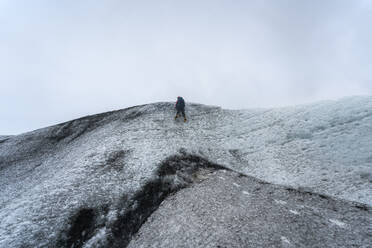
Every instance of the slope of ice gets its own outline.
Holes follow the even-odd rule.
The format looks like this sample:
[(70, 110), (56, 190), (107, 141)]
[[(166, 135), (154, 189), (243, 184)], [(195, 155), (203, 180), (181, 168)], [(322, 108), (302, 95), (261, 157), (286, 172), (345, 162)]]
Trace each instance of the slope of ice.
[(355, 247), (370, 247), (372, 240), (369, 228), (372, 224), (372, 211), (368, 212), (357, 208), (352, 203), (328, 198), (318, 195), (301, 192), (276, 185), (262, 183), (258, 180), (251, 177), (245, 177), (233, 172), (220, 170), (211, 174), (208, 179), (183, 190), (163, 201), (161, 205), (141, 227), (137, 234), (130, 241), (128, 248), (139, 248), (197, 247), (204, 248), (229, 247), (239, 248), (272, 247), (320, 247), (324, 248)]
[[(258, 110), (225, 110), (217, 107), (189, 104), (187, 108), (188, 123), (173, 121), (174, 112), (173, 103), (155, 103), (83, 118), (58, 125), (11, 137), (0, 142), (0, 247), (19, 247), (23, 246), (45, 247), (58, 240), (76, 211), (85, 207), (103, 208), (107, 213), (102, 221), (106, 223), (115, 220), (124, 197), (130, 197), (152, 178), (159, 164), (169, 156), (180, 153), (194, 154), (237, 171), (274, 183), (299, 187), (349, 200), (372, 204), (372, 97), (355, 97), (339, 100), (286, 108)], [(106, 229), (101, 229), (97, 234), (104, 235)]]

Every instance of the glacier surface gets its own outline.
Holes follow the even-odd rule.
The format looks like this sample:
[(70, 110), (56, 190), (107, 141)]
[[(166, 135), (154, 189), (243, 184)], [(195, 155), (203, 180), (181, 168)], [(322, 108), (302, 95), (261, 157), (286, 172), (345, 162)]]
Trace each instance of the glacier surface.
[[(215, 170), (220, 170), (220, 166), (228, 170), (302, 192), (312, 192), (353, 204), (364, 213), (363, 223), (371, 221), (372, 189), (372, 97), (354, 97), (333, 101), (327, 101), (313, 104), (273, 109), (228, 110), (217, 107), (194, 104), (187, 104), (188, 123), (173, 121), (174, 114), (173, 103), (160, 102), (86, 117), (19, 135), (0, 137), (0, 247), (101, 247), (110, 245), (121, 247), (114, 239), (117, 235), (122, 237), (121, 244), (128, 243), (140, 226), (134, 225), (131, 231), (121, 222), (139, 220), (142, 224), (168, 195), (192, 184), (196, 179), (192, 175), (207, 175), (211, 173), (195, 173), (197, 165), (210, 163)], [(185, 157), (193, 166), (186, 172), (161, 173), (161, 169), (173, 170), (164, 162), (175, 156)], [(138, 211), (138, 203), (146, 204), (148, 212), (143, 218)], [(155, 200), (144, 189), (154, 190), (160, 194)], [(329, 223), (341, 227), (343, 221), (333, 220), (331, 215)], [(277, 237), (287, 244), (288, 236)], [(249, 195), (249, 190), (243, 190)]]

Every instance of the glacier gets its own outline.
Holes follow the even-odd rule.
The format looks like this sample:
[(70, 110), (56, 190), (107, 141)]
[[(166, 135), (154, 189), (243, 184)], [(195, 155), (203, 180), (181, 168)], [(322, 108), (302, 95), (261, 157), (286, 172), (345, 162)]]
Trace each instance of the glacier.
[(0, 137), (0, 247), (213, 247), (279, 247), (348, 247), (352, 246), (369, 247), (372, 243), (371, 233), (372, 217), (372, 96), (361, 96), (290, 107), (266, 109), (231, 110), (191, 103), (187, 105), (188, 122), (174, 121), (174, 104), (167, 102), (153, 103), (85, 117), (18, 135)]

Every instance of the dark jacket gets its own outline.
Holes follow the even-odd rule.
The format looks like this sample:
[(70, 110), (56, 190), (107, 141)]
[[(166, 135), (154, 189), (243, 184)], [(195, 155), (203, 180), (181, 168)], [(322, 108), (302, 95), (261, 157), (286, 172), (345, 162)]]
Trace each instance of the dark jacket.
[(176, 106), (175, 106), (177, 110), (184, 110), (185, 106), (185, 102), (183, 98), (182, 97), (178, 97), (177, 99)]

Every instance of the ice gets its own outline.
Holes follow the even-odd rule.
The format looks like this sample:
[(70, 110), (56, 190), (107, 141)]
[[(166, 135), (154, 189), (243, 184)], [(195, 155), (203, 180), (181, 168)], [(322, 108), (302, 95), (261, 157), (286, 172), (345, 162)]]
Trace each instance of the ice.
[(345, 228), (346, 227), (346, 223), (342, 222), (338, 220), (333, 219), (329, 219), (330, 222), (342, 228)]
[(281, 237), (282, 242), (289, 244), (290, 244), (290, 242), (286, 237), (282, 236)]
[(274, 199), (274, 202), (281, 205), (285, 205), (288, 203), (286, 201)]
[[(274, 109), (240, 110), (227, 110), (216, 107), (189, 103), (186, 110), (188, 123), (174, 121), (173, 103), (156, 103), (87, 117), (15, 136), (0, 137), (0, 247), (19, 247), (23, 246), (44, 247), (47, 239), (49, 243), (57, 242), (75, 214), (81, 209), (88, 208), (96, 209), (107, 208), (110, 218), (114, 220), (125, 204), (125, 197), (129, 198), (149, 180), (154, 178), (154, 172), (164, 159), (175, 154), (195, 154), (208, 160), (244, 174), (253, 176), (271, 183), (280, 184), (333, 196), (350, 201), (355, 201), (372, 205), (372, 97), (354, 97), (333, 101), (327, 101), (313, 104)], [(93, 246), (104, 233), (103, 229), (90, 241)]]
[(299, 215), (299, 212), (298, 212), (294, 210), (290, 210), (288, 211), (295, 215)]

